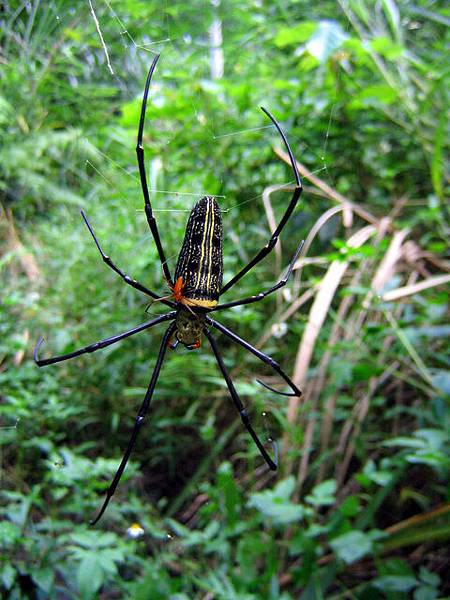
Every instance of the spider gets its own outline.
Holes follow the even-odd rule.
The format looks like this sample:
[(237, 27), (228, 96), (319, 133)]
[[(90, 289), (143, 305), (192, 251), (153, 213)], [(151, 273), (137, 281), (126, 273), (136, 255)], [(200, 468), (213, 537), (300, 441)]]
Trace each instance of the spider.
[(125, 283), (169, 307), (170, 311), (120, 334), (96, 342), (73, 352), (45, 359), (39, 358), (39, 350), (43, 341), (42, 337), (38, 340), (34, 352), (34, 361), (40, 367), (71, 359), (85, 353), (92, 353), (164, 322), (171, 322), (163, 336), (155, 366), (145, 397), (137, 415), (130, 439), (117, 471), (107, 491), (103, 504), (91, 525), (95, 525), (103, 515), (118, 485), (148, 411), (166, 353), (167, 348), (175, 349), (179, 343), (191, 350), (199, 348), (202, 335), (206, 336), (228, 389), (229, 393), (245, 427), (271, 470), (277, 470), (278, 460), (276, 445), (273, 460), (252, 427), (248, 414), (235, 388), (211, 329), (216, 329), (234, 342), (240, 345), (274, 370), (291, 388), (290, 392), (279, 391), (257, 379), (259, 383), (273, 392), (286, 396), (301, 396), (301, 391), (275, 361), (211, 317), (212, 312), (257, 302), (284, 286), (288, 281), (303, 244), (300, 244), (282, 279), (270, 288), (250, 297), (219, 304), (219, 298), (230, 289), (274, 248), (281, 233), (296, 206), (302, 191), (302, 186), (292, 151), (285, 135), (277, 121), (267, 109), (260, 107), (273, 123), (280, 135), (288, 152), (296, 183), (289, 205), (267, 244), (233, 277), (223, 286), (222, 223), (219, 205), (213, 196), (205, 196), (198, 201), (191, 211), (173, 279), (170, 272), (152, 208), (148, 189), (142, 140), (149, 87), (160, 55), (156, 55), (149, 70), (144, 91), (138, 131), (136, 152), (147, 220), (156, 245), (164, 276), (171, 291), (170, 296), (160, 296), (126, 274), (104, 252), (85, 213), (81, 211), (82, 217), (104, 262), (122, 278)]

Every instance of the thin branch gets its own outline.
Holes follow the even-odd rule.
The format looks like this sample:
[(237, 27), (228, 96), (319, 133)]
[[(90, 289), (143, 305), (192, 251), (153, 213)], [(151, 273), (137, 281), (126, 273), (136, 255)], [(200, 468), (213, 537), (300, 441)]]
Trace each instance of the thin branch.
[(90, 8), (96, 27), (107, 61), (107, 65), (111, 75), (114, 75), (114, 73), (110, 60), (107, 48), (102, 35), (100, 27), (99, 22), (96, 16), (91, 0), (88, 0)]

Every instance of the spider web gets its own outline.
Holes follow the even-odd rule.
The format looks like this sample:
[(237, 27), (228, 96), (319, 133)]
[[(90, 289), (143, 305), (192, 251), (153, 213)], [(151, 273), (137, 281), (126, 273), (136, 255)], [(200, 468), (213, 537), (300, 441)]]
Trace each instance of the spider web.
[[(205, 195), (213, 195), (225, 201), (221, 203), (221, 208), (224, 215), (245, 204), (250, 203), (260, 202), (262, 198), (262, 190), (250, 197), (233, 201), (227, 198), (227, 194), (213, 194), (209, 189), (194, 191), (187, 189), (160, 189), (150, 181), (150, 191), (154, 198), (153, 203), (155, 213), (189, 213), (196, 199)], [(161, 52), (163, 60), (166, 54), (175, 52), (179, 54), (180, 50), (174, 50), (174, 44), (181, 41), (171, 37), (167, 0), (161, 8), (165, 15), (161, 29), (162, 36), (157, 40), (135, 40), (126, 27), (119, 15), (112, 7), (108, 0), (102, 0), (103, 4), (108, 8), (111, 18), (116, 25), (118, 34), (128, 42), (127, 50), (134, 54), (145, 53), (153, 55), (157, 52)], [(246, 136), (258, 134), (272, 130), (273, 134), (272, 141), (276, 140), (277, 145), (282, 145), (277, 132), (272, 124), (243, 128), (235, 130), (227, 130), (219, 116), (206, 116), (196, 107), (196, 102), (192, 99), (192, 117), (198, 122), (204, 120), (203, 127), (210, 132), (211, 143), (228, 138), (237, 138), (239, 148), (239, 139), (243, 140)], [(288, 138), (294, 151), (294, 155), (301, 158), (304, 150), (317, 156), (318, 167), (312, 169), (312, 173), (316, 174), (325, 172), (328, 177), (330, 167), (326, 162), (326, 153), (335, 110), (334, 104), (329, 111), (329, 115), (325, 119), (327, 123), (322, 149), (318, 151), (306, 145), (304, 141), (287, 130)], [(212, 39), (212, 31), (218, 31), (217, 22), (213, 18), (213, 23), (208, 26), (209, 45), (204, 43), (204, 53), (208, 55), (211, 51), (211, 43), (219, 41), (219, 47), (215, 49), (223, 53), (225, 48), (229, 51), (222, 39)], [(106, 154), (99, 152), (104, 158), (139, 186), (139, 179), (136, 173), (130, 173), (128, 165), (120, 165)], [(176, 206), (167, 206), (167, 199), (174, 198), (178, 199), (185, 197), (187, 201), (191, 197), (193, 202), (186, 202), (184, 207)], [(108, 69), (110, 64), (106, 45), (101, 34), (101, 29), (97, 18), (96, 25), (107, 59)], [(94, 166), (91, 161), (87, 160), (87, 164), (96, 171), (108, 184), (112, 184), (102, 172), (101, 168)], [(210, 6), (217, 7), (221, 3), (217, 0), (205, 1), (205, 14)], [(279, 188), (292, 186), (296, 182), (292, 179), (285, 182), (279, 182)], [(188, 48), (192, 43), (192, 37), (188, 34), (184, 34), (183, 40)], [(165, 205), (163, 208), (157, 198), (161, 195), (165, 197)], [(164, 144), (169, 145), (173, 138), (167, 137)], [(142, 207), (138, 207), (136, 211), (143, 211)], [(127, 84), (123, 82), (126, 89)]]
[[(96, 31), (98, 35), (105, 58), (105, 67), (109, 72), (112, 80), (124, 90), (127, 97), (131, 100), (142, 96), (142, 77), (137, 73), (134, 85), (118, 75), (114, 61), (108, 48), (108, 40), (104, 25), (109, 18), (109, 25), (113, 24), (117, 35), (123, 40), (124, 54), (128, 54), (131, 61), (138, 57), (142, 64), (148, 65), (148, 58), (152, 59), (156, 52), (161, 52), (163, 61), (166, 55), (179, 56), (183, 42), (188, 50), (192, 44), (192, 38), (187, 33), (180, 39), (175, 39), (171, 33), (168, 2), (161, 3), (161, 35), (156, 39), (135, 39), (128, 30), (120, 11), (120, 4), (114, 9), (108, 0), (89, 0), (89, 5)], [(193, 190), (189, 188), (159, 189), (157, 184), (159, 171), (163, 169), (163, 165), (158, 164), (158, 159), (154, 159), (153, 168), (148, 168), (149, 184), (155, 214), (166, 213), (176, 215), (181, 212), (180, 218), (184, 220), (198, 198), (205, 195), (214, 195), (221, 199), (222, 212), (226, 218), (244, 204), (257, 203), (262, 207), (264, 185), (259, 186), (259, 190), (248, 197), (236, 199), (226, 193), (219, 195), (214, 194), (209, 190)], [(244, 146), (247, 138), (258, 139), (261, 144), (282, 146), (282, 142), (278, 133), (272, 124), (264, 124), (266, 118), (261, 114), (261, 125), (236, 129), (230, 128), (218, 114), (206, 115), (192, 97), (192, 121), (204, 127), (212, 144), (229, 139), (236, 145), (236, 154)], [(316, 167), (312, 169), (312, 173), (323, 173), (329, 178), (331, 166), (326, 161), (330, 133), (335, 115), (335, 104), (323, 115), (326, 126), (322, 147), (318, 150), (307, 146), (305, 140), (289, 131), (282, 122), (295, 156), (301, 161), (305, 150), (317, 157)], [(107, 151), (98, 150), (98, 154), (116, 171), (123, 175), (125, 181), (129, 181), (135, 189), (140, 190), (140, 181), (132, 147), (130, 149), (129, 162), (125, 164), (118, 163)], [(129, 198), (122, 189), (117, 190), (117, 182), (108, 176), (102, 166), (86, 157), (86, 165), (95, 171), (99, 178), (106, 182), (109, 188), (119, 192), (125, 202), (129, 205)], [(264, 431), (266, 439), (273, 437), (272, 428), (266, 409), (260, 411), (259, 422), (255, 423), (255, 428), (260, 432)], [(287, 181), (267, 181), (266, 186), (276, 182), (281, 187), (289, 187), (295, 183), (294, 178)], [(210, 57), (211, 47), (209, 43), (204, 43), (205, 65), (210, 65)], [(234, 54), (222, 39), (219, 47), (228, 57)], [(166, 133), (165, 144), (169, 146), (177, 134), (172, 137)], [(173, 264), (176, 260), (178, 253), (168, 255), (168, 262)], [(142, 200), (139, 193), (139, 205), (135, 206), (135, 211), (142, 211)], [(246, 48), (245, 44), (241, 48), (233, 50), (241, 52), (251, 51), (251, 47)], [(212, 33), (206, 30), (206, 23), (204, 39), (210, 40)], [(205, 13), (212, 3), (205, 0)], [(175, 206), (167, 203), (174, 198)], [(107, 9), (100, 14), (100, 6)], [(302, 127), (307, 129), (308, 123), (304, 122)], [(146, 155), (146, 167), (150, 158)], [(274, 164), (279, 160), (274, 155)], [(217, 35), (218, 23), (214, 27)], [(160, 230), (164, 233), (164, 226), (160, 226)], [(134, 170), (129, 171), (131, 162)], [(153, 81), (157, 83), (157, 73)], [(189, 129), (189, 121), (184, 126)], [(226, 183), (221, 176), (221, 184)], [(135, 89), (140, 89), (137, 95)], [(255, 105), (255, 111), (260, 110)], [(271, 406), (267, 400), (266, 405)], [(213, 29), (213, 24), (208, 26)], [(159, 198), (164, 198), (164, 203)]]
[[(172, 36), (167, 0), (161, 7), (164, 16), (161, 20), (161, 34), (157, 40), (135, 40), (127, 29), (120, 15), (120, 10), (115, 11), (108, 0), (101, 0), (108, 9), (109, 15), (117, 27), (117, 33), (124, 39), (125, 51), (135, 55), (162, 53), (162, 62), (166, 56), (175, 54), (180, 55), (183, 41), (187, 50), (194, 44), (197, 49), (203, 50), (206, 65), (210, 68), (212, 79), (214, 69), (218, 79), (223, 80), (223, 68), (224, 54), (232, 60), (237, 52), (252, 52), (252, 45), (244, 45), (237, 50), (231, 51), (221, 34), (222, 23), (214, 11), (220, 4), (219, 0), (204, 0), (205, 14), (209, 14), (212, 6), (212, 22), (205, 23), (204, 44), (193, 42), (193, 37), (188, 33), (177, 39)], [(152, 169), (148, 168), (149, 185), (154, 213), (159, 216), (160, 230), (164, 232), (164, 213), (171, 215), (184, 221), (196, 201), (203, 195), (214, 195), (221, 200), (221, 209), (225, 219), (239, 207), (252, 203), (258, 203), (262, 208), (263, 189), (274, 182), (268, 180), (265, 186), (261, 185), (256, 193), (244, 198), (234, 198), (226, 193), (217, 195), (206, 189), (198, 190), (174, 188), (160, 189), (157, 184), (158, 176), (152, 177)], [(283, 147), (282, 141), (273, 124), (264, 124), (265, 117), (261, 115), (261, 125), (236, 129), (229, 128), (220, 115), (206, 114), (197, 104), (196, 100), (191, 96), (192, 116), (191, 120), (197, 127), (199, 123), (208, 134), (211, 145), (230, 137), (236, 144), (236, 154), (249, 137), (259, 139), (261, 143)], [(283, 124), (295, 156), (300, 160), (305, 152), (316, 157), (316, 167), (311, 169), (313, 174), (322, 173), (322, 177), (331, 179), (330, 172), (331, 166), (327, 161), (327, 155), (330, 133), (335, 115), (336, 106), (334, 103), (323, 116), (323, 121), (326, 125), (322, 147), (318, 149), (309, 147), (305, 140), (289, 131)], [(128, 164), (118, 164), (109, 154), (99, 151), (102, 158), (132, 181), (134, 186), (139, 190), (140, 182), (137, 171), (130, 172)], [(87, 160), (87, 164), (110, 186), (115, 186), (102, 171), (101, 167)], [(290, 188), (295, 184), (295, 179), (285, 181), (276, 181), (280, 191), (283, 187)], [(167, 255), (168, 263), (173, 267), (178, 255), (178, 251)], [(170, 164), (163, 166), (155, 158), (156, 171), (170, 168)], [(171, 136), (166, 133), (164, 142), (168, 147), (177, 134)], [(234, 241), (238, 243), (238, 237), (232, 230), (229, 234)], [(143, 211), (140, 199), (140, 205), (134, 209), (139, 213)], [(110, 66), (106, 45), (102, 43)], [(158, 86), (156, 73), (153, 84)], [(126, 90), (129, 88), (126, 82), (122, 82)], [(183, 125), (190, 128), (190, 120)], [(309, 123), (305, 122), (302, 128), (307, 128)], [(101, 37), (101, 27), (96, 25)], [(220, 177), (220, 182), (224, 185), (224, 178)], [(146, 155), (146, 165), (150, 160)], [(130, 152), (130, 159), (135, 159)], [(130, 93), (130, 98), (136, 95)], [(274, 158), (274, 164), (279, 159)], [(128, 199), (123, 195), (124, 201)], [(140, 89), (139, 99), (142, 93)]]

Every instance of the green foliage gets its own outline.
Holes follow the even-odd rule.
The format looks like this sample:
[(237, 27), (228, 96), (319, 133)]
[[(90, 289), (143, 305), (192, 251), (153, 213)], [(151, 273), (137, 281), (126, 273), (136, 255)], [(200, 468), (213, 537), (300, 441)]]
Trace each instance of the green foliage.
[[(0, 462), (2, 470), (0, 592), (6, 598), (254, 599), (391, 598), (435, 599), (449, 594), (445, 560), (450, 531), (449, 494), (449, 430), (448, 297), (443, 286), (430, 286), (397, 302), (382, 299), (386, 292), (443, 274), (448, 240), (445, 211), (448, 89), (447, 12), (436, 3), (345, 1), (265, 3), (250, 1), (172, 3), (124, 1), (92, 2), (104, 43), (104, 48), (87, 1), (76, 6), (66, 0), (5, 3), (0, 12), (0, 237)], [(114, 474), (150, 378), (162, 333), (155, 329), (94, 354), (39, 370), (32, 361), (33, 342), (44, 332), (46, 356), (73, 351), (85, 344), (123, 331), (163, 311), (161, 304), (151, 304), (105, 267), (77, 212), (84, 207), (104, 249), (127, 273), (157, 292), (167, 293), (156, 251), (146, 223), (134, 151), (143, 85), (153, 51), (162, 51), (150, 96), (144, 139), (149, 185), (170, 267), (174, 266), (190, 208), (205, 193), (220, 195), (225, 231), (225, 280), (231, 277), (268, 239), (269, 231), (261, 194), (272, 185), (292, 182), (292, 172), (272, 151), (282, 144), (257, 106), (267, 106), (282, 123), (298, 160), (331, 188), (331, 195), (306, 182), (301, 204), (283, 232), (280, 255), (263, 261), (226, 299), (251, 296), (275, 283), (297, 246), (340, 193), (355, 203), (342, 229), (340, 212), (325, 222), (308, 251), (313, 259), (282, 295), (219, 314), (222, 322), (275, 358), (289, 372), (304, 359), (303, 340), (315, 308), (316, 286), (333, 264), (346, 269), (314, 341), (301, 405), (292, 419), (290, 399), (272, 394), (254, 382), (261, 374), (276, 386), (279, 381), (250, 355), (220, 336), (224, 357), (260, 436), (279, 440), (281, 473), (274, 478), (263, 469), (257, 449), (242, 429), (208, 346), (192, 354), (179, 349), (165, 361), (147, 422), (109, 509), (95, 530), (88, 526)], [(212, 79), (210, 25), (218, 18), (223, 31), (224, 77)], [(378, 226), (374, 235), (358, 246), (353, 237), (368, 225), (359, 208), (370, 213)], [(276, 220), (282, 215), (290, 190), (269, 193)], [(408, 231), (399, 260), (393, 261), (393, 239)], [(391, 273), (381, 288), (374, 290), (373, 281), (390, 263)], [(293, 305), (306, 291), (313, 298), (294, 310)]]

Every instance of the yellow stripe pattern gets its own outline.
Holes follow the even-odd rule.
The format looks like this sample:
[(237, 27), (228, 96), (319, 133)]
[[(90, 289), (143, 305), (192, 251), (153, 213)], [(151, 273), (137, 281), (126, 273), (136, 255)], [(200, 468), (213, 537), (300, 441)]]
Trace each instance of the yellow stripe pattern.
[(220, 209), (214, 197), (204, 197), (196, 204), (192, 210), (187, 224), (185, 236), (178, 260), (175, 272), (175, 280), (181, 276), (185, 285), (183, 289), (183, 303), (192, 306), (211, 308), (217, 304), (222, 282), (223, 263), (222, 250), (222, 226)]

